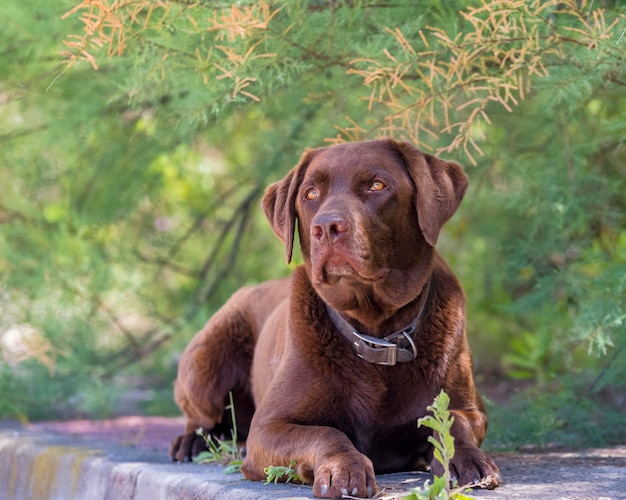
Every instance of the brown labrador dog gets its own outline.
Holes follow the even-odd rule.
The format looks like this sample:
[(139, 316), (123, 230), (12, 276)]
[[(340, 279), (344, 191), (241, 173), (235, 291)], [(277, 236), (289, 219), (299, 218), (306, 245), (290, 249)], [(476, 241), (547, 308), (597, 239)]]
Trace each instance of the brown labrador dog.
[(239, 437), (247, 437), (247, 454), (241, 469), (247, 479), (264, 480), (266, 466), (288, 466), (293, 460), (300, 480), (311, 484), (317, 497), (372, 496), (377, 490), (375, 474), (424, 468), (429, 462), (435, 474), (443, 472), (428, 441), (430, 430), (417, 426), (417, 419), (428, 414), (427, 407), (442, 389), (449, 394), (456, 450), (451, 471), (461, 484), (481, 482), (491, 489), (502, 483), (497, 465), (479, 448), (487, 430), (487, 415), (473, 382), (472, 359), (465, 332), (465, 295), (457, 279), (434, 249), (442, 225), (454, 214), (464, 195), (469, 181), (459, 165), (424, 153), (409, 144), (388, 139), (344, 144), (306, 151), (298, 165), (283, 179), (267, 188), (262, 205), (273, 229), (286, 245), (287, 261), (291, 260), (296, 223), (304, 262), (289, 278), (239, 290), (193, 339), (181, 357), (174, 396), (187, 418), (186, 433), (172, 443), (172, 459), (187, 461), (205, 446), (195, 431), (200, 427), (215, 436), (227, 434), (232, 424), (224, 405), (230, 390), (234, 395)]

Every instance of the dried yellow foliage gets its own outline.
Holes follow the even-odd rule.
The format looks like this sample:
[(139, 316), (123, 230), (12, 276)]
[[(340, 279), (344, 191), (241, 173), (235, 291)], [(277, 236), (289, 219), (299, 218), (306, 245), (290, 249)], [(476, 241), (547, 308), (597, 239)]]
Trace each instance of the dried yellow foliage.
[[(590, 50), (598, 50), (600, 43), (615, 39), (615, 27), (621, 18), (607, 24), (603, 9), (591, 9), (590, 2), (571, 0), (483, 0), (480, 7), (470, 7), (459, 13), (473, 28), (453, 37), (441, 28), (429, 26), (419, 33), (420, 39), (411, 44), (399, 29), (387, 30), (394, 41), (395, 50), (386, 48), (377, 57), (354, 59), (348, 73), (362, 77), (364, 85), (372, 90), (367, 98), (369, 110), (383, 116), (370, 125), (352, 123), (349, 127), (341, 128), (333, 142), (363, 138), (375, 133), (384, 136), (401, 136), (424, 146), (423, 134), (437, 139), (442, 133), (452, 136), (448, 145), (437, 150), (437, 154), (462, 149), (470, 160), (475, 164), (474, 154), (483, 154), (478, 144), (490, 122), (486, 107), (491, 103), (497, 103), (509, 112), (529, 93), (534, 79), (549, 76), (547, 61), (566, 60), (563, 45), (569, 43), (584, 45)], [(557, 27), (551, 21), (552, 15), (567, 19), (567, 25)]]
[[(616, 37), (618, 23), (626, 21), (624, 14), (609, 22), (603, 9), (586, 0), (482, 0), (477, 7), (468, 7), (459, 13), (465, 22), (465, 30), (453, 36), (441, 27), (427, 26), (409, 39), (398, 27), (386, 28), (390, 43), (378, 53), (365, 57), (337, 59), (337, 63), (345, 67), (347, 78), (358, 76), (369, 91), (365, 98), (369, 112), (363, 122), (347, 117), (349, 125), (338, 128), (338, 134), (328, 142), (340, 142), (378, 136), (391, 136), (405, 138), (423, 147), (445, 135), (447, 145), (436, 150), (437, 155), (462, 150), (475, 164), (475, 154), (482, 154), (480, 144), (491, 121), (489, 114), (493, 104), (510, 112), (528, 95), (537, 80), (549, 76), (550, 65), (569, 63), (564, 46), (573, 44), (598, 52)], [(141, 38), (143, 31), (175, 29), (177, 21), (185, 20), (187, 29), (210, 41), (189, 53), (169, 46), (162, 47), (162, 61), (171, 58), (188, 58), (205, 85), (213, 81), (228, 80), (231, 98), (242, 96), (254, 102), (260, 102), (259, 82), (250, 69), (258, 59), (277, 60), (281, 54), (264, 50), (266, 40), (278, 38), (286, 44), (298, 44), (293, 23), (274, 30), (270, 26), (287, 3), (260, 1), (246, 6), (210, 7), (205, 3), (168, 0), (84, 0), (64, 16), (79, 14), (83, 27), (83, 35), (69, 35), (64, 42), (68, 50), (62, 54), (69, 68), (81, 59), (98, 68), (96, 55), (105, 48), (107, 57), (121, 56), (132, 38)], [(308, 51), (306, 56), (319, 57), (323, 55)], [(163, 62), (160, 70), (164, 76), (167, 70)]]

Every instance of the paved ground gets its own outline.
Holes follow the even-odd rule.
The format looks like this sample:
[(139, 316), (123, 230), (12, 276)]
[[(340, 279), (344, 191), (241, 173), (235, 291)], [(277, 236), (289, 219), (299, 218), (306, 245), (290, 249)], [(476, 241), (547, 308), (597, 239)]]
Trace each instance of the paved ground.
[[(103, 422), (83, 421), (39, 424), (26, 426), (8, 422), (0, 423), (0, 500), (89, 499), (132, 499), (139, 500), (178, 499), (231, 500), (312, 499), (310, 487), (289, 485), (268, 485), (244, 480), (239, 474), (225, 474), (222, 467), (191, 464), (171, 464), (166, 456), (169, 440), (182, 429), (182, 419), (127, 417)], [(505, 485), (493, 491), (474, 491), (471, 496), (481, 499), (626, 499), (626, 446), (612, 448), (563, 453), (532, 454), (516, 453), (495, 455), (505, 480)], [(400, 498), (430, 477), (427, 473), (378, 475), (383, 500)]]

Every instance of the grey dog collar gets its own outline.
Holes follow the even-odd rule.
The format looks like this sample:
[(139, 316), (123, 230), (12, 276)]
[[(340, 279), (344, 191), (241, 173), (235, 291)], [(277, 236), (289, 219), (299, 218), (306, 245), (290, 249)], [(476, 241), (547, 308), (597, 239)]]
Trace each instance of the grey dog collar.
[(327, 311), (332, 322), (336, 328), (354, 347), (358, 356), (371, 363), (389, 366), (393, 366), (398, 362), (411, 362), (417, 355), (417, 351), (413, 337), (423, 314), (430, 290), (430, 279), (427, 284), (420, 309), (417, 315), (410, 325), (394, 333), (383, 338), (378, 338), (360, 333), (335, 310), (326, 304)]

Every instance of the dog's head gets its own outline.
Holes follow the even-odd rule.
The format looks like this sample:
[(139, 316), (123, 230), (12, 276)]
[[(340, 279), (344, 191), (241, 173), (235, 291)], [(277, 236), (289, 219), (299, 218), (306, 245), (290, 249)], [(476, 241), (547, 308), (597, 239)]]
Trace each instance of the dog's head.
[[(297, 166), (282, 180), (268, 187), (263, 200), (263, 207), (273, 229), (285, 244), (288, 263), (292, 255), (296, 220), (303, 257), (312, 282), (325, 300), (341, 310), (349, 309), (347, 287), (380, 286), (391, 283), (407, 283), (426, 279), (432, 255), (441, 227), (458, 208), (468, 185), (467, 177), (459, 165), (424, 153), (408, 143), (385, 140), (349, 143), (306, 151)], [(410, 301), (412, 291), (400, 286), (401, 290), (388, 290), (391, 301), (402, 301), (404, 293)]]

